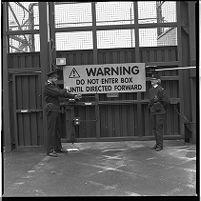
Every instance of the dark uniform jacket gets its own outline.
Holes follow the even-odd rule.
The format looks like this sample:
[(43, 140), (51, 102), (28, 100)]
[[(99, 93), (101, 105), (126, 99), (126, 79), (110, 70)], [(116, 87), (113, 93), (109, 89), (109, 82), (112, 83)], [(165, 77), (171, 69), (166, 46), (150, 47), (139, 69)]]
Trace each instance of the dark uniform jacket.
[(169, 101), (166, 91), (159, 85), (155, 88), (153, 87), (149, 89), (149, 98), (150, 102), (149, 103), (149, 107), (151, 112), (157, 114), (162, 114), (166, 112), (168, 103), (169, 103)]
[(46, 83), (45, 86), (43, 94), (44, 94), (44, 98), (46, 103), (45, 108), (44, 108), (47, 115), (50, 111), (55, 111), (59, 112), (60, 108), (60, 103), (59, 98), (61, 97), (70, 98), (74, 98), (75, 95), (68, 93), (66, 89), (62, 89), (58, 88), (55, 84), (51, 83)]

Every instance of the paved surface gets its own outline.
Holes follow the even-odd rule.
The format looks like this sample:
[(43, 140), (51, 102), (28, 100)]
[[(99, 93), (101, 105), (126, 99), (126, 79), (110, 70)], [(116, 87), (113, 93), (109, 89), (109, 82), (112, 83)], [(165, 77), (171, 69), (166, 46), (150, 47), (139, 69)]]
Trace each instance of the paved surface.
[[(167, 196), (196, 196), (196, 149), (195, 145), (187, 143), (186, 144), (182, 141), (175, 140), (173, 141), (164, 141), (164, 150), (157, 152), (150, 149), (154, 144), (154, 141), (138, 141), (116, 142), (106, 142), (76, 143), (75, 146), (80, 150), (76, 152), (61, 153), (58, 158), (50, 157), (39, 151), (25, 152), (13, 152), (4, 154), (4, 197), (31, 196), (94, 196), (98, 195), (111, 196), (150, 196), (154, 195)], [(72, 148), (72, 144), (62, 144), (65, 149)]]

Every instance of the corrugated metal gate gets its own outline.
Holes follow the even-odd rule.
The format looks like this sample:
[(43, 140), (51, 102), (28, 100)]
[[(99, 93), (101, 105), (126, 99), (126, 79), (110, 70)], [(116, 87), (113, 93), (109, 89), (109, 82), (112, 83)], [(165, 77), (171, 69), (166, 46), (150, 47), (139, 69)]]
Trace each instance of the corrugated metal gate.
[[(135, 140), (153, 139), (150, 129), (149, 120), (149, 111), (147, 107), (148, 103), (147, 92), (143, 93), (119, 93), (118, 97), (108, 97), (107, 94), (93, 95), (84, 95), (82, 100), (72, 106), (70, 111), (69, 106), (65, 114), (61, 114), (61, 128), (63, 141), (69, 141), (71, 137), (72, 125), (71, 121), (74, 115), (79, 116), (81, 120), (79, 131), (76, 137), (79, 141), (96, 141)], [(28, 53), (17, 57), (16, 54), (9, 54), (9, 71), (12, 75), (13, 81), (13, 93), (10, 94), (13, 98), (13, 105), (15, 142), (18, 147), (25, 146), (34, 146), (43, 145), (44, 141), (42, 114), (42, 104), (41, 95), (42, 89), (40, 68), (38, 66), (40, 63), (38, 53)], [(176, 139), (183, 138), (181, 130), (182, 125), (182, 121), (178, 115), (174, 110), (175, 108), (180, 109), (180, 105), (179, 84), (181, 79), (178, 71), (168, 71), (166, 72), (160, 72), (163, 85), (166, 88), (172, 103), (168, 109), (167, 118), (167, 127), (165, 135), (165, 139)], [(140, 62), (144, 62), (147, 64), (157, 64), (163, 66), (178, 66), (177, 55), (177, 46), (168, 46), (170, 47), (150, 48), (140, 48)], [(131, 62), (135, 63), (135, 48), (126, 49), (102, 50), (98, 53), (98, 64), (119, 63), (127, 63)], [(88, 50), (84, 51), (79, 51), (57, 52), (57, 57), (66, 57), (69, 65), (80, 65), (93, 64), (92, 51)], [(59, 83), (63, 87), (62, 74)], [(147, 90), (151, 84), (147, 78)], [(32, 64), (35, 68), (30, 68)]]
[[(40, 34), (41, 51), (29, 53), (7, 53), (6, 44), (4, 44), (5, 48), (4, 61), (6, 61), (4, 67), (4, 75), (9, 74), (8, 80), (4, 80), (4, 84), (9, 81), (7, 92), (9, 93), (9, 103), (5, 106), (9, 106), (10, 114), (11, 136), (11, 140), (15, 147), (32, 146), (39, 146), (45, 144), (46, 134), (44, 127), (44, 121), (42, 113), (42, 87), (44, 84), (41, 80), (45, 81), (45, 75), (49, 70), (51, 64), (50, 53), (48, 53), (48, 31), (50, 31), (51, 39), (55, 40), (55, 33), (72, 31), (75, 28), (60, 29), (55, 29), (53, 15), (48, 18), (47, 9), (53, 9), (53, 4), (48, 8), (46, 3), (39, 3), (40, 21), (40, 30), (30, 30), (25, 31), (27, 34), (32, 33)], [(61, 114), (61, 123), (62, 137), (64, 141), (69, 141), (72, 129), (72, 119), (74, 115), (78, 116), (82, 119), (77, 137), (78, 141), (123, 140), (135, 140), (154, 139), (150, 130), (149, 111), (147, 107), (148, 100), (147, 93), (119, 93), (119, 97), (109, 97), (105, 94), (86, 96), (76, 104), (68, 104), (65, 112)], [(89, 30), (93, 32), (93, 40), (94, 44), (93, 49), (89, 50), (61, 51), (56, 52), (56, 57), (63, 57), (67, 59), (67, 65), (107, 64), (120, 63), (145, 63), (148, 65), (156, 65), (163, 68), (172, 67), (194, 65), (189, 50), (194, 45), (189, 45), (189, 38), (186, 37), (187, 29), (183, 28), (183, 24), (188, 24), (189, 20), (185, 18), (186, 14), (185, 9), (190, 8), (183, 3), (177, 3), (177, 22), (167, 24), (164, 26), (172, 26), (177, 27), (178, 41), (178, 46), (143, 47), (139, 46), (139, 28), (150, 28), (155, 25), (150, 24), (146, 25), (137, 23), (138, 16), (135, 16), (135, 23), (124, 27), (128, 29), (135, 28), (137, 34), (134, 48), (108, 49), (97, 49), (96, 31), (106, 27), (99, 27), (94, 25), (91, 27), (76, 28), (75, 30)], [(185, 93), (185, 89), (191, 89), (190, 93), (194, 94), (196, 89), (190, 83), (189, 73), (184, 73), (175, 69), (174, 71), (168, 71), (160, 72), (163, 86), (165, 87), (171, 100), (167, 115), (167, 128), (165, 134), (165, 139), (175, 139), (184, 138), (184, 121), (178, 115), (175, 110), (179, 110), (181, 113), (185, 112), (190, 117), (194, 115), (196, 108), (191, 112), (190, 101), (193, 102)], [(8, 40), (7, 36), (18, 34), (25, 34), (22, 30), (18, 30), (16, 33), (8, 30), (4, 35), (4, 43)], [(92, 3), (93, 19), (96, 4)], [(113, 25), (111, 29), (118, 29), (123, 27)], [(61, 75), (60, 85), (63, 86), (63, 79)], [(50, 19), (51, 31), (47, 25)], [(150, 84), (147, 78), (147, 90)], [(188, 36), (192, 37), (193, 30), (189, 29), (192, 33)], [(134, 2), (135, 8), (137, 8), (137, 2)], [(164, 25), (160, 23), (155, 27)], [(189, 55), (191, 59), (189, 63)]]
[[(83, 95), (82, 101), (72, 105), (72, 113), (80, 117), (81, 121), (77, 135), (78, 141), (88, 141), (93, 140), (97, 141), (112, 140), (140, 140), (153, 139), (150, 128), (150, 114), (148, 108), (148, 95), (146, 91), (145, 93), (119, 93), (117, 97), (108, 97), (107, 94), (91, 95), (91, 97)], [(165, 135), (166, 140), (171, 138), (178, 139), (183, 137), (181, 131), (182, 123), (178, 115), (175, 111), (175, 109), (180, 110), (180, 101), (181, 101), (179, 93), (179, 78), (178, 71), (165, 72), (160, 72), (163, 85), (166, 88), (172, 103), (169, 107), (167, 117), (167, 127)], [(149, 64), (155, 63), (164, 67), (178, 66), (177, 55), (177, 47), (173, 46), (168, 47), (152, 48), (140, 48), (140, 54), (141, 56), (140, 61)], [(98, 64), (124, 63), (135, 62), (135, 48), (129, 49), (99, 50), (98, 59)], [(81, 65), (92, 64), (92, 55), (91, 51), (78, 51), (76, 52), (57, 52), (57, 57), (61, 58), (62, 57), (67, 58), (68, 65)], [(66, 131), (72, 130), (68, 121), (67, 126), (62, 134), (64, 141), (69, 140), (71, 133)], [(147, 80), (147, 91), (150, 86), (149, 78)], [(67, 119), (72, 118), (72, 114), (67, 114)], [(62, 74), (61, 76), (60, 84), (63, 85)]]
[(40, 73), (19, 73), (17, 74), (13, 74), (13, 104), (14, 124), (15, 140), (16, 148), (26, 146), (38, 146), (42, 145), (44, 140), (43, 133), (43, 124), (41, 95), (42, 95), (41, 80)]

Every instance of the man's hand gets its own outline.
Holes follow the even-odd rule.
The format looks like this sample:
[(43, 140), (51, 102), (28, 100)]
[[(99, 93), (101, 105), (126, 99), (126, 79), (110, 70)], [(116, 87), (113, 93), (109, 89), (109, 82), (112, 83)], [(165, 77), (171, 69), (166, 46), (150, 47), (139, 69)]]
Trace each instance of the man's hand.
[(74, 98), (79, 100), (83, 97), (82, 96), (81, 94), (76, 94)]
[(64, 88), (68, 91), (66, 92), (70, 92), (70, 88), (71, 87), (67, 86)]
[(155, 102), (159, 101), (158, 100), (158, 97), (156, 95), (153, 100)]

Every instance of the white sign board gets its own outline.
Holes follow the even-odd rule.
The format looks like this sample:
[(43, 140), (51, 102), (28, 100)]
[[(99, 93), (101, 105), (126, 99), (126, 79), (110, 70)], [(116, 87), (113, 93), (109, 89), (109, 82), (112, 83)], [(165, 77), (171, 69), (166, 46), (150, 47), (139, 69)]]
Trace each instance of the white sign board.
[(78, 93), (82, 94), (97, 93), (106, 93), (141, 92), (145, 92), (146, 90), (145, 63), (125, 63), (121, 64), (111, 64), (93, 65), (71, 66), (65, 66), (63, 69), (64, 84), (64, 88), (68, 87), (70, 88), (70, 92), (74, 94)]
[(66, 65), (66, 58), (56, 58), (56, 65)]

